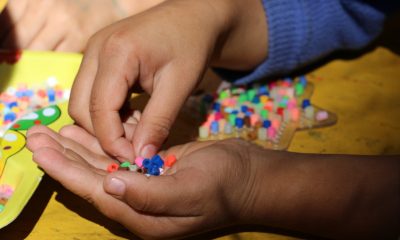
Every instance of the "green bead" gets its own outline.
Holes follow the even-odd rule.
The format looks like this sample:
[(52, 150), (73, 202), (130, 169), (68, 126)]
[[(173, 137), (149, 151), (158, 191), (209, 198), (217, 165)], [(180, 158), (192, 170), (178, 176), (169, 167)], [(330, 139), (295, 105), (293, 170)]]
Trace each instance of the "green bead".
[(239, 96), (239, 100), (238, 98), (239, 103), (243, 103), (249, 100), (248, 99), (248, 98), (246, 94), (245, 93), (241, 93)]
[(219, 94), (219, 99), (222, 100), (223, 100), (229, 97), (229, 93), (228, 90), (223, 90), (225, 91), (221, 91)]
[(229, 123), (233, 126), (235, 126), (235, 122), (236, 116), (235, 114), (229, 114), (228, 119)]
[(295, 92), (296, 96), (301, 96), (304, 92), (304, 88), (300, 83), (296, 83), (295, 88)]
[(262, 118), (263, 119), (265, 120), (268, 119), (269, 112), (267, 111), (269, 110), (264, 109), (263, 110), (262, 109), (260, 113)]
[(252, 101), (254, 97), (255, 97), (257, 93), (255, 89), (249, 89), (247, 92), (247, 97), (249, 101)]
[(126, 161), (120, 164), (121, 169), (122, 168), (127, 168), (132, 164), (130, 162)]
[(5, 206), (4, 204), (0, 204), (0, 212), (2, 212), (4, 210)]

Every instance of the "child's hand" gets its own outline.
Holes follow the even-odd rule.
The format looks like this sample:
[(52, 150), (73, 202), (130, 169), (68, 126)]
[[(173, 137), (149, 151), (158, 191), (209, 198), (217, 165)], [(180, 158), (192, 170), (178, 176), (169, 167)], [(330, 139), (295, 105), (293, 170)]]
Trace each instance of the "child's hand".
[(249, 219), (249, 213), (254, 210), (249, 204), (258, 193), (253, 190), (257, 187), (256, 173), (265, 174), (257, 170), (257, 161), (250, 161), (248, 151), (253, 148), (250, 144), (238, 140), (192, 143), (176, 147), (163, 154), (176, 154), (178, 161), (165, 175), (147, 177), (143, 174), (127, 171), (119, 171), (109, 174), (104, 170), (112, 160), (105, 156), (95, 138), (77, 126), (70, 126), (63, 129), (60, 135), (43, 126), (37, 126), (28, 131), (28, 147), (33, 153), (33, 158), (48, 174), (74, 193), (84, 198), (93, 204), (104, 214), (110, 218), (122, 224), (131, 231), (145, 238), (167, 238), (180, 236), (237, 223), (243, 223)]
[[(184, 102), (201, 78), (207, 64), (211, 60), (220, 66), (232, 65), (242, 69), (255, 65), (265, 57), (265, 19), (261, 4), (258, 0), (241, 1), (191, 1), (173, 0), (168, 1), (138, 15), (125, 19), (98, 32), (90, 41), (79, 72), (73, 86), (69, 108), (70, 114), (78, 124), (97, 137), (102, 147), (110, 154), (120, 159), (128, 159), (133, 161), (135, 155), (146, 157), (154, 155), (168, 135), (171, 126)], [(120, 112), (134, 85), (138, 85), (152, 96), (132, 137), (123, 128)], [(260, 28), (253, 36), (244, 30), (255, 25)], [(229, 40), (223, 38), (229, 33)], [(245, 39), (241, 38), (243, 34), (247, 34)], [(257, 46), (256, 41), (261, 47)]]
[(2, 48), (11, 48), (41, 50), (74, 51), (83, 51), (90, 36), (100, 29), (114, 22), (132, 14), (142, 11), (160, 2), (162, 0), (138, 0), (134, 1), (120, 0), (115, 1), (109, 0), (98, 0), (96, 1), (86, 0), (10, 0), (2, 14), (0, 20), (1, 25), (0, 36)]

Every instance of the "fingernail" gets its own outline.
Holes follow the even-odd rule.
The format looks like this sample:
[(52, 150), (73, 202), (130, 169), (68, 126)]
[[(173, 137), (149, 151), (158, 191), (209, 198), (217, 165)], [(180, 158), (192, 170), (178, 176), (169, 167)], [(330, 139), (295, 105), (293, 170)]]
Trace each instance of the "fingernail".
[(149, 158), (155, 155), (157, 150), (155, 146), (151, 144), (149, 144), (142, 148), (141, 153), (140, 151), (140, 156), (144, 157), (145, 158)]
[(124, 194), (125, 190), (126, 187), (124, 182), (121, 180), (117, 178), (111, 178), (110, 182), (108, 186), (108, 190), (107, 192), (114, 195), (122, 196)]

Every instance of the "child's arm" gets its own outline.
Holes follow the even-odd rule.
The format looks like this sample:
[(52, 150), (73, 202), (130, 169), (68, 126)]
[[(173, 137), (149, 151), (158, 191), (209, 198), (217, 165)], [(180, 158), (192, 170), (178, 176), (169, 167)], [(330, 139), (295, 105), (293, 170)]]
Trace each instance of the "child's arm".
[[(231, 66), (240, 70), (249, 69), (259, 64), (266, 57), (267, 39), (265, 15), (260, 0), (170, 0), (142, 13), (126, 19), (97, 33), (90, 41), (79, 72), (73, 86), (69, 107), (70, 115), (84, 128), (95, 134), (104, 149), (117, 158), (133, 160), (134, 155), (150, 156), (154, 154), (168, 135), (169, 130), (185, 100), (199, 82), (206, 67), (211, 61), (220, 66)], [(130, 130), (124, 129), (119, 113), (133, 85), (139, 85), (152, 96), (132, 137), (125, 134)]]
[(245, 224), (255, 224), (301, 232), (317, 236), (339, 239), (395, 239), (399, 236), (400, 218), (400, 165), (399, 156), (365, 156), (305, 154), (266, 150), (244, 141), (235, 139), (213, 142), (195, 142), (169, 149), (163, 156), (174, 154), (178, 160), (163, 176), (147, 176), (129, 171), (119, 171), (108, 174), (104, 170), (111, 161), (101, 150), (95, 138), (77, 126), (71, 126), (63, 129), (60, 135), (43, 126), (37, 126), (28, 131), (28, 148), (33, 151), (33, 158), (49, 175), (73, 192), (95, 205), (103, 214), (125, 226), (131, 231), (146, 239), (153, 238), (164, 239), (185, 236), (214, 229)]
[(163, 0), (66, 0), (10, 0), (0, 16), (0, 48), (44, 50), (71, 51), (83, 51), (90, 36), (100, 29), (127, 16), (140, 12), (157, 4)]

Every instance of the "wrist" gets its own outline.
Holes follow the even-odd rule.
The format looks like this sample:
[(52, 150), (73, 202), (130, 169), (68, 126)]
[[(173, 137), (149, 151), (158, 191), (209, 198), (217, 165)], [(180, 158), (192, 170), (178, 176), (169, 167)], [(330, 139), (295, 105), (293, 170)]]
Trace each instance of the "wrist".
[(261, 1), (257, 0), (249, 0), (245, 1), (241, 0), (221, 0), (221, 3), (228, 4), (225, 21), (225, 27), (219, 36), (217, 46), (211, 62), (213, 67), (224, 68), (242, 71), (251, 70), (263, 62), (267, 56), (268, 51), (268, 36), (266, 15)]

